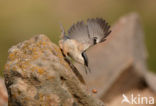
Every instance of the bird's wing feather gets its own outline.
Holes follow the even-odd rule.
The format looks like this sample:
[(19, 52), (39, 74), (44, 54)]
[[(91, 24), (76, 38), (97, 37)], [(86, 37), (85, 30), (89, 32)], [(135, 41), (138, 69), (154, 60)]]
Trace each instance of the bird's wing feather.
[(99, 43), (104, 41), (105, 39), (110, 33), (111, 32), (110, 27), (106, 21), (101, 18), (91, 18), (93, 19), (88, 19), (87, 22), (87, 26), (83, 21), (77, 22), (78, 23), (72, 25), (68, 31), (68, 36), (69, 34), (70, 39), (73, 39), (81, 43), (86, 43), (90, 44), (91, 47), (94, 43), (94, 38), (96, 38), (96, 43)]
[(87, 26), (83, 21), (79, 21), (81, 22), (77, 22), (77, 23), (72, 25), (68, 31), (68, 34), (71, 40), (72, 39), (79, 41), (77, 42), (85, 43), (89, 41), (90, 39), (89, 38), (89, 34)]
[(88, 19), (87, 22), (89, 34), (92, 39), (96, 37), (97, 39), (97, 43), (104, 41), (106, 37), (110, 34), (111, 30), (110, 29), (110, 25), (108, 25), (108, 23), (104, 20), (101, 18), (97, 18), (93, 19)]

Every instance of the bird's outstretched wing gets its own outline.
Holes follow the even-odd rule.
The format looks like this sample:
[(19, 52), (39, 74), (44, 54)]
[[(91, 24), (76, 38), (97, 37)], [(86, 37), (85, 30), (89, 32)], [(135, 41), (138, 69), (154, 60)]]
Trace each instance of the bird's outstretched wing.
[(77, 23), (72, 25), (68, 31), (68, 34), (71, 40), (72, 39), (79, 41), (77, 42), (85, 43), (89, 41), (90, 39), (89, 38), (89, 34), (87, 25), (82, 21), (78, 22)]
[(96, 40), (96, 43), (99, 43), (105, 40), (106, 37), (111, 33), (110, 26), (106, 21), (101, 18), (97, 18), (95, 19), (89, 19), (87, 20), (88, 30), (89, 34), (91, 39)]
[(88, 19), (87, 22), (87, 24), (86, 24), (82, 21), (72, 25), (68, 31), (68, 34), (70, 38), (82, 43), (90, 43), (90, 46), (97, 43), (104, 41), (106, 37), (110, 34), (111, 30), (110, 32), (110, 25), (108, 25), (108, 23), (104, 20), (101, 18), (91, 18), (93, 19)]

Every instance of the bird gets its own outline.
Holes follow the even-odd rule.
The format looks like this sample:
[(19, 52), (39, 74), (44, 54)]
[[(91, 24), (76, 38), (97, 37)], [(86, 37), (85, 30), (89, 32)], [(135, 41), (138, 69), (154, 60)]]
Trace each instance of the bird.
[(72, 25), (67, 32), (67, 35), (62, 25), (60, 25), (61, 27), (61, 39), (59, 41), (59, 45), (62, 52), (65, 57), (70, 61), (69, 58), (73, 59), (76, 62), (84, 66), (85, 70), (86, 73), (91, 71), (88, 65), (88, 58), (86, 54), (86, 51), (91, 47), (97, 44), (105, 41), (107, 36), (111, 33), (110, 26), (103, 18), (88, 18), (86, 22), (86, 23), (83, 21), (79, 21), (75, 24)]

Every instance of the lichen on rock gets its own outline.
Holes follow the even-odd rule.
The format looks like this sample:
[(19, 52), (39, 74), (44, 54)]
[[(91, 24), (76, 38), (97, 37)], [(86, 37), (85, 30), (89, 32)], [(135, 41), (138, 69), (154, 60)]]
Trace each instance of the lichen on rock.
[(98, 100), (91, 96), (91, 94), (87, 92), (86, 86), (81, 83), (75, 75), (70, 67), (66, 61), (65, 61), (63, 56), (58, 46), (53, 43), (44, 35), (39, 35), (20, 43), (14, 46), (10, 49), (9, 48), (9, 53), (8, 60), (5, 66), (4, 77), (5, 75), (5, 81), (9, 97), (9, 106), (82, 106), (103, 106), (103, 103), (99, 100)]

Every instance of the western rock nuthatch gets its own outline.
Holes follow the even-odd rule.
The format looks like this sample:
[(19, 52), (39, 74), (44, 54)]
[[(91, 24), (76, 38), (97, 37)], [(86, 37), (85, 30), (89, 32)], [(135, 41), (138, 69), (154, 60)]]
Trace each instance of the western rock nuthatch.
[(106, 37), (111, 33), (110, 26), (106, 21), (101, 18), (91, 18), (93, 19), (88, 19), (86, 25), (83, 21), (77, 22), (78, 23), (72, 25), (68, 31), (68, 32), (67, 36), (66, 34), (63, 27), (61, 26), (62, 33), (61, 36), (61, 40), (59, 41), (59, 45), (65, 57), (70, 57), (77, 62), (84, 65), (83, 66), (85, 67), (86, 74), (88, 70), (89, 72), (90, 70), (88, 66), (88, 59), (86, 53), (85, 53), (87, 49), (98, 43), (105, 41)]

